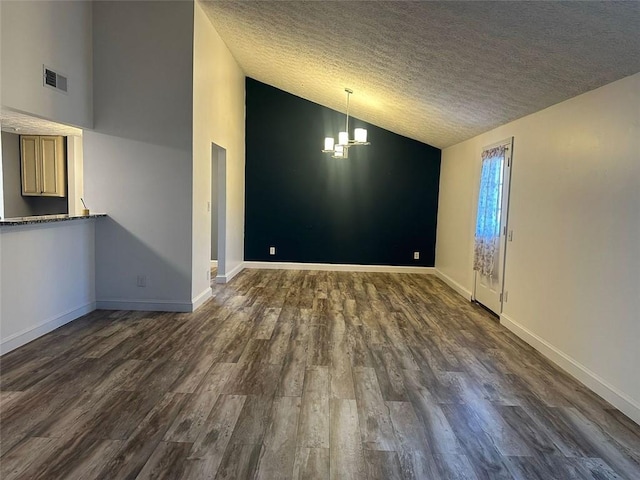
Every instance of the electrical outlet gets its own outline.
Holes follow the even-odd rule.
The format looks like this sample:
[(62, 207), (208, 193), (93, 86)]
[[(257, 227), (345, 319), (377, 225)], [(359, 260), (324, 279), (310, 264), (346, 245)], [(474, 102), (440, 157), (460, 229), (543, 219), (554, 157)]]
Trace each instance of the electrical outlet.
[(420, 252), (418, 251), (414, 251), (413, 255), (413, 259), (415, 260), (419, 260), (420, 256)]
[(269, 255), (275, 255), (276, 253), (276, 247), (274, 246), (270, 246), (269, 249)]
[(137, 287), (146, 287), (146, 284), (147, 280), (145, 275), (138, 275), (137, 278)]

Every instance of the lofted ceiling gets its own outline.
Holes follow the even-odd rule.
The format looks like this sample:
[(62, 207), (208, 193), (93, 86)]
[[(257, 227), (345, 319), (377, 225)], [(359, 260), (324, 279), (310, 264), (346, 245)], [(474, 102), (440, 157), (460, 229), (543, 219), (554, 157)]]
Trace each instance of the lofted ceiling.
[(349, 110), (353, 116), (405, 136), (442, 148), (452, 145), (508, 122), (616, 80), (640, 71), (640, 2), (538, 2), (430, 1), (426, 2), (230, 1), (201, 1), (205, 12), (247, 76), (335, 110), (345, 111), (345, 86), (354, 89)]

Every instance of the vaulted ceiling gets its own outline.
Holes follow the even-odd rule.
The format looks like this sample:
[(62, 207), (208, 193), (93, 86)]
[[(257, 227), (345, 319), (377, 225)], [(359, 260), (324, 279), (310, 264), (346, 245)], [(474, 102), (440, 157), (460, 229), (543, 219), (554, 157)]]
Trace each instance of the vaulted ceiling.
[(640, 71), (640, 2), (485, 2), (431, 1), (425, 2), (225, 1), (201, 1), (214, 26), (248, 76), (319, 104), (341, 111), (345, 109), (345, 86), (353, 89), (350, 112), (353, 116), (400, 134), (442, 148), (459, 142), (508, 122), (616, 80)]

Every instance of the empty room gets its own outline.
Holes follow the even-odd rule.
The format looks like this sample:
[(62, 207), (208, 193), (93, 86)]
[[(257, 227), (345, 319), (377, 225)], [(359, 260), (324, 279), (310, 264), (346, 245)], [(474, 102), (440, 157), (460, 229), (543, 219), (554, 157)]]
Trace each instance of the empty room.
[(325, 479), (330, 480), (639, 479), (640, 465), (640, 3), (623, 1), (494, 2), (490, 1), (232, 1), (0, 0), (0, 479)]

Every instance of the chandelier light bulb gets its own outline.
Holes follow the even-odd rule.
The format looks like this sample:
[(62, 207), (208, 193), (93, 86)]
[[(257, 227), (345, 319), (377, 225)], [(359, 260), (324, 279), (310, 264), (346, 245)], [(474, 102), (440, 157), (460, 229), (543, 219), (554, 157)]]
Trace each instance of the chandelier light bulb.
[(367, 130), (363, 128), (356, 128), (354, 131), (354, 138), (356, 142), (366, 143), (367, 141)]
[(334, 138), (332, 137), (326, 137), (324, 141), (324, 150), (328, 150), (329, 151), (334, 150)]

